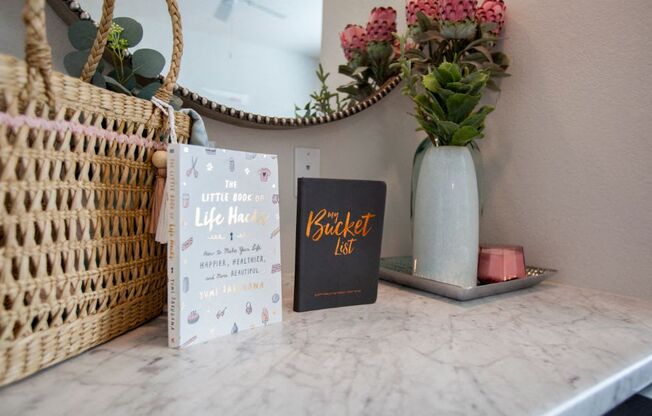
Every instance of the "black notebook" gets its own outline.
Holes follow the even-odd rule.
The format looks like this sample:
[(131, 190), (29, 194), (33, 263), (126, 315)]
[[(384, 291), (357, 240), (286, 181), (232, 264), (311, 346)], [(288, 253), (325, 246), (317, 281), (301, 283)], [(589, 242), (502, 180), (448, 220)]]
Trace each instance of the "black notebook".
[(335, 307), (374, 303), (377, 297), (379, 267), (386, 192), (385, 182), (372, 181), (300, 178), (298, 188), (296, 246), (294, 301), (294, 310), (298, 312)]

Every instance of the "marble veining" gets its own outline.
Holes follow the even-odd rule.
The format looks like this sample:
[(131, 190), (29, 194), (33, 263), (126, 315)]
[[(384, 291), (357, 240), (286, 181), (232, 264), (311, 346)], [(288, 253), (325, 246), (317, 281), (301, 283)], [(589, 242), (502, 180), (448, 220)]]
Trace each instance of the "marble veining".
[(285, 322), (228, 336), (183, 350), (167, 349), (165, 316), (115, 340), (18, 383), (0, 389), (0, 414), (5, 415), (198, 415), (308, 414), (331, 415), (386, 414), (433, 415), (560, 415), (599, 415), (652, 382), (652, 303), (591, 290), (546, 283), (529, 290), (462, 303), (381, 282), (377, 304), (302, 313), (291, 312), (290, 290), (285, 290)]

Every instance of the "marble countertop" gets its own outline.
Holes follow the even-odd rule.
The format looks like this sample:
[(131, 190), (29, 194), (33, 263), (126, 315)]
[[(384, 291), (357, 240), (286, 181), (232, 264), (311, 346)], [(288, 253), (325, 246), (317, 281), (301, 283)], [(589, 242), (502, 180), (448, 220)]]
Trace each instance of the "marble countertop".
[(381, 282), (377, 304), (297, 314), (291, 311), (290, 301), (286, 298), (284, 323), (247, 331), (182, 350), (169, 349), (166, 345), (166, 322), (164, 316), (108, 343), (11, 386), (0, 389), (0, 414), (5, 415), (196, 415), (309, 414), (332, 415), (382, 414), (501, 415), (599, 415), (652, 382), (652, 302), (548, 283), (521, 292), (461, 303)]

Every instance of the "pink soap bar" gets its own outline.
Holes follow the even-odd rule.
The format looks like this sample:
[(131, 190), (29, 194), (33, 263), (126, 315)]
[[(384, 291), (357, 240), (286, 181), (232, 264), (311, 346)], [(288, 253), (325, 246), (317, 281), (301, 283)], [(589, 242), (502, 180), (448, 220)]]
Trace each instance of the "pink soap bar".
[(504, 282), (510, 280), (524, 278), (527, 276), (526, 272), (523, 247), (519, 246), (495, 245), (484, 245), (480, 246), (478, 268), (478, 280), (484, 283), (491, 283)]

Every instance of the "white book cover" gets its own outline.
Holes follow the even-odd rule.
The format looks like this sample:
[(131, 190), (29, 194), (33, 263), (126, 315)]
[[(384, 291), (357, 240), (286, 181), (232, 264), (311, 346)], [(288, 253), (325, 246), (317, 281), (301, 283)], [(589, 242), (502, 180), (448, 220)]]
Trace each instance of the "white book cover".
[(277, 156), (172, 143), (168, 149), (167, 195), (168, 235), (168, 336), (170, 347), (183, 347), (203, 342), (216, 337), (282, 321), (279, 198)]

